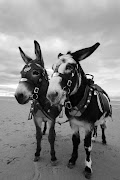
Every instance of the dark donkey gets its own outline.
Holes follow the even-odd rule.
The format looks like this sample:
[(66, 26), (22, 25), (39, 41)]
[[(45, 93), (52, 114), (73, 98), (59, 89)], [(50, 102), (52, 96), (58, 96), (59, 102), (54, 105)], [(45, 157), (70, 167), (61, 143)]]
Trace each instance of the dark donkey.
[(53, 106), (50, 105), (50, 103), (46, 97), (46, 95), (49, 83), (48, 79), (48, 75), (46, 69), (45, 69), (41, 51), (40, 46), (37, 41), (34, 41), (36, 58), (37, 59), (33, 60), (24, 53), (21, 48), (19, 48), (21, 56), (26, 64), (23, 68), (21, 72), (21, 79), (19, 82), (17, 89), (15, 93), (15, 96), (19, 104), (25, 104), (29, 102), (29, 100), (33, 100), (32, 110), (31, 114), (32, 113), (36, 129), (36, 133), (37, 147), (35, 155), (34, 161), (38, 161), (39, 159), (41, 148), (42, 131), (41, 130), (42, 121), (47, 121), (49, 124), (50, 130), (49, 128), (49, 133), (48, 138), (50, 145), (51, 149), (50, 154), (51, 152), (51, 162), (55, 163), (57, 159), (56, 159), (54, 146), (55, 136), (55, 128), (54, 130), (56, 116), (57, 117), (58, 116), (60, 112), (60, 108)]
[[(69, 161), (68, 166), (70, 168), (74, 167), (76, 161), (78, 157), (78, 147), (80, 143), (79, 127), (84, 127), (85, 131), (84, 147), (86, 152), (85, 165), (85, 169), (84, 173), (86, 178), (90, 178), (92, 171), (92, 166), (91, 168), (92, 163), (90, 154), (92, 149), (91, 138), (93, 129), (100, 123), (104, 124), (105, 118), (111, 115), (111, 107), (109, 98), (106, 92), (102, 88), (95, 84), (92, 79), (88, 79), (81, 66), (79, 62), (84, 59), (91, 55), (97, 48), (101, 44), (97, 43), (91, 47), (79, 50), (73, 53), (69, 52), (64, 55), (60, 53), (58, 56), (58, 62), (52, 66), (54, 71), (50, 80), (48, 89), (47, 96), (51, 102), (52, 105), (60, 105), (65, 106), (65, 112), (71, 127), (73, 130), (72, 143), (73, 141), (73, 150), (72, 155)], [(104, 126), (103, 127), (104, 130)]]

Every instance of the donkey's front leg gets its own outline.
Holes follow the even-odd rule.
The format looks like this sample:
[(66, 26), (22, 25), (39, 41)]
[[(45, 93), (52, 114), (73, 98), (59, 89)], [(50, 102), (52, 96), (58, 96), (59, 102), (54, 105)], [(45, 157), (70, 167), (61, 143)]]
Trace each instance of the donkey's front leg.
[(84, 170), (85, 174), (85, 176), (88, 180), (91, 176), (92, 172), (92, 168), (91, 165), (92, 167), (91, 154), (90, 155), (92, 148), (91, 135), (92, 137), (92, 131), (87, 131), (85, 132), (84, 147), (86, 152), (85, 167), (85, 172)]
[(71, 127), (73, 131), (72, 139), (73, 145), (73, 149), (71, 157), (68, 163), (68, 167), (71, 168), (73, 168), (75, 165), (76, 161), (78, 157), (78, 149), (80, 142), (79, 127), (79, 126), (71, 124)]
[(43, 133), (41, 134), (45, 135), (47, 128), (47, 121), (44, 121), (44, 124)]
[(34, 117), (34, 121), (36, 129), (36, 134), (37, 148), (36, 149), (34, 161), (38, 161), (40, 156), (41, 146), (42, 133), (41, 128), (42, 122), (42, 118), (35, 116)]
[(56, 165), (57, 159), (55, 155), (55, 146), (54, 148), (55, 142), (55, 135), (56, 137), (55, 130), (55, 122), (51, 121), (50, 123), (49, 121), (49, 126), (50, 130), (49, 128), (48, 142), (49, 140), (51, 151), (50, 149), (51, 159), (52, 165)]

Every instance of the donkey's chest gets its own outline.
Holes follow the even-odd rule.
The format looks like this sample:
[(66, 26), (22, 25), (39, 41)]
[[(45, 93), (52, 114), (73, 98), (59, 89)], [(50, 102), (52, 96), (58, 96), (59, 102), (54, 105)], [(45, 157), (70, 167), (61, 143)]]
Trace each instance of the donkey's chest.
[(84, 128), (85, 130), (89, 130), (90, 132), (91, 127), (92, 127), (90, 122), (89, 124), (89, 122), (84, 120), (84, 119), (79, 120), (75, 117), (74, 117), (70, 119), (70, 125), (73, 130), (75, 126), (76, 128), (76, 126), (80, 128)]

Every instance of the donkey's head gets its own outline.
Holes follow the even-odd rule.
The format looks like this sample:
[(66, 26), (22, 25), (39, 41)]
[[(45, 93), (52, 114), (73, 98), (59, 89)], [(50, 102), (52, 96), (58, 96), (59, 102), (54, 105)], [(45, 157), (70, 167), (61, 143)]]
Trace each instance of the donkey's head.
[[(20, 53), (22, 58), (26, 64), (23, 68), (21, 72), (21, 80), (20, 80), (17, 88), (15, 94), (16, 100), (17, 98), (18, 103), (23, 104), (27, 103), (30, 99), (33, 93), (34, 93), (35, 87), (37, 92), (40, 88), (41, 88), (43, 79), (46, 79), (47, 82), (47, 74), (45, 69), (44, 68), (44, 62), (43, 60), (41, 51), (40, 46), (37, 41), (34, 41), (35, 50), (36, 58), (37, 59), (32, 59), (24, 53), (20, 47), (19, 46)], [(43, 90), (47, 91), (47, 89), (45, 85), (44, 87), (45, 89)], [(47, 85), (48, 87), (48, 82)]]
[(50, 103), (56, 105), (60, 104), (63, 105), (67, 97), (72, 95), (76, 93), (81, 84), (81, 76), (83, 71), (79, 63), (81, 61), (91, 55), (97, 48), (97, 47), (101, 44), (97, 43), (91, 47), (79, 50), (73, 53), (69, 52), (68, 53), (64, 55), (60, 53), (58, 56), (58, 60), (56, 64), (53, 65), (53, 69), (54, 71), (49, 83), (49, 85), (47, 93), (47, 98), (52, 102)]

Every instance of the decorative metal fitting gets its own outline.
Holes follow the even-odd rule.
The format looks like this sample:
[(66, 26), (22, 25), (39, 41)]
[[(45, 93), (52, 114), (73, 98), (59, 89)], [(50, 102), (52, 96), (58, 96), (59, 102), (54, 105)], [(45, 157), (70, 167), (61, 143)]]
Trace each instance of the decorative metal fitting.
[(37, 100), (38, 98), (38, 94), (33, 94), (32, 97), (33, 100)]
[(87, 105), (85, 105), (84, 108), (87, 108)]
[(39, 88), (37, 87), (35, 87), (34, 92), (35, 94), (39, 92)]
[(70, 101), (66, 101), (68, 102), (65, 102), (65, 107), (69, 109), (72, 109), (72, 106)]
[(45, 70), (43, 70), (42, 74), (44, 77), (45, 73)]
[(72, 81), (70, 80), (68, 80), (67, 85), (68, 86), (70, 87), (72, 83)]
[(40, 82), (43, 80), (40, 78), (39, 81)]

